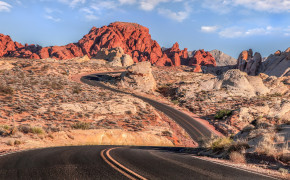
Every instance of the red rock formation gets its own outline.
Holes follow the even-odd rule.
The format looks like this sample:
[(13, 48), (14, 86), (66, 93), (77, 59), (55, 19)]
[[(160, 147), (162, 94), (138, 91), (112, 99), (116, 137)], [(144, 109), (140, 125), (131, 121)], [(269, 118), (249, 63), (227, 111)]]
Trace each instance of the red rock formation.
[(23, 46), (23, 45), (16, 42), (13, 42), (11, 38), (9, 37), (11, 36), (6, 36), (2, 34), (0, 34), (0, 57), (5, 56), (3, 55), (10, 53), (8, 52), (14, 51), (19, 48), (22, 48)]
[(183, 50), (179, 50), (179, 44), (175, 43), (171, 48), (163, 52), (160, 46), (156, 41), (151, 39), (151, 35), (149, 33), (149, 29), (136, 23), (115, 22), (110, 24), (109, 26), (104, 26), (100, 28), (93, 27), (89, 32), (89, 33), (76, 43), (73, 43), (63, 46), (42, 47), (37, 45), (26, 45), (24, 46), (16, 42), (13, 42), (9, 36), (0, 35), (0, 57), (6, 56), (13, 57), (37, 59), (53, 58), (61, 60), (62, 59), (70, 59), (81, 56), (88, 55), (90, 58), (96, 56), (97, 52), (102, 48), (109, 48), (121, 47), (125, 53), (131, 55), (135, 63), (136, 62), (149, 61), (158, 66), (169, 66), (192, 65), (211, 65), (215, 66), (215, 59), (207, 52), (202, 51), (201, 55), (197, 54), (193, 63), (188, 63), (191, 61), (188, 56), (187, 47)]
[[(164, 52), (172, 61), (175, 66), (180, 66), (181, 64), (186, 65), (188, 64), (188, 55), (187, 48), (183, 49), (185, 50), (181, 50), (179, 49), (179, 45), (177, 42), (171, 47), (173, 48), (170, 48), (164, 51)], [(183, 61), (184, 63), (181, 62)]]
[(214, 67), (216, 66), (216, 62), (214, 57), (208, 52), (207, 52), (202, 49), (203, 50), (200, 50), (196, 51), (194, 56), (193, 57), (189, 59), (189, 61), (188, 65), (190, 66), (194, 66), (196, 67), (194, 71), (195, 72), (201, 72), (201, 66), (214, 66)]

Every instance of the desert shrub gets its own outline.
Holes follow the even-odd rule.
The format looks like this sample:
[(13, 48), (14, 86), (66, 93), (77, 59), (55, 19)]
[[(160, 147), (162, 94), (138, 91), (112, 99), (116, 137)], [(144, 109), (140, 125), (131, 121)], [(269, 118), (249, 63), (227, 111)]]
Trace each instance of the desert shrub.
[(288, 169), (283, 168), (279, 168), (278, 171), (282, 174), (288, 174), (289, 173)]
[(64, 87), (62, 83), (60, 82), (52, 81), (51, 84), (50, 83), (52, 89), (57, 90), (62, 90)]
[(82, 92), (82, 90), (80, 86), (74, 86), (73, 89), (73, 94), (78, 94)]
[(233, 141), (229, 147), (228, 150), (230, 152), (239, 151), (239, 152), (246, 149), (250, 148), (250, 147), (247, 141), (245, 140), (240, 140), (236, 141)]
[(14, 143), (14, 145), (19, 145), (23, 143), (19, 140), (15, 140)]
[(91, 124), (90, 123), (82, 122), (78, 122), (74, 124), (73, 123), (72, 128), (76, 129), (80, 129), (85, 130), (90, 129)]
[(204, 138), (200, 139), (199, 142), (199, 146), (203, 148), (207, 148), (211, 149), (215, 151), (223, 150), (227, 150), (229, 148), (233, 141), (231, 137), (221, 137), (211, 136), (213, 137)]
[(43, 134), (44, 132), (42, 128), (40, 127), (31, 127), (30, 130), (31, 133), (36, 134)]
[(215, 139), (214, 139), (212, 143), (210, 148), (214, 150), (223, 150), (228, 149), (233, 141), (230, 137), (219, 137)]
[(216, 113), (214, 117), (216, 118), (214, 119), (222, 119), (227, 116), (230, 116), (232, 113), (232, 111), (227, 109), (223, 109), (225, 110), (220, 110)]
[(22, 125), (18, 127), (18, 130), (21, 132), (26, 134), (30, 132), (30, 126), (29, 126)]
[(246, 163), (246, 159), (244, 155), (244, 154), (239, 153), (239, 152), (234, 151), (230, 153), (229, 156), (229, 157), (232, 162), (239, 163)]
[(168, 131), (162, 131), (162, 136), (167, 136), (172, 137), (172, 133)]
[(0, 93), (6, 94), (9, 95), (13, 95), (14, 93), (14, 89), (12, 87), (8, 86), (0, 85)]
[(176, 105), (180, 103), (179, 102), (178, 100), (172, 100), (172, 103)]

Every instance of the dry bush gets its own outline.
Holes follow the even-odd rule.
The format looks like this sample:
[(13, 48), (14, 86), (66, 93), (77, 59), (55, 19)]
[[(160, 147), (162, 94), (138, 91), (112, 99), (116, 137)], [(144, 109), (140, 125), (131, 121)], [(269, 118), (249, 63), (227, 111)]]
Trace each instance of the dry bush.
[(264, 137), (263, 141), (261, 141), (258, 145), (255, 150), (258, 154), (267, 155), (265, 156), (273, 157), (276, 159), (280, 159), (284, 157), (288, 152), (288, 146), (286, 143), (285, 146), (279, 148), (275, 146), (275, 140), (282, 140), (282, 137), (279, 136), (275, 134), (265, 134)]
[(9, 95), (13, 95), (14, 93), (14, 89), (12, 87), (8, 86), (0, 85), (0, 93), (6, 94)]
[(239, 152), (234, 151), (230, 153), (229, 157), (232, 162), (239, 163), (246, 163), (246, 159), (244, 155), (244, 154), (239, 153)]
[(233, 152), (236, 151), (240, 152), (246, 149), (250, 148), (250, 147), (247, 140), (236, 140), (238, 141), (233, 141), (228, 150), (229, 152)]
[(199, 141), (200, 147), (207, 148), (211, 149), (215, 151), (224, 150), (228, 150), (231, 145), (233, 141), (231, 137), (212, 137), (208, 138), (202, 139)]

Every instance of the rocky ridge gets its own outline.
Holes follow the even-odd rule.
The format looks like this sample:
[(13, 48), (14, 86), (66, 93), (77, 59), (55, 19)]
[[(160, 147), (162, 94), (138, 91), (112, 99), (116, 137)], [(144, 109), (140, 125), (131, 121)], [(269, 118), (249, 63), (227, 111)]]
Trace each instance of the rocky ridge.
[(206, 53), (204, 57), (195, 57), (197, 64), (188, 64), (194, 60), (194, 57), (192, 60), (188, 57), (188, 53), (186, 48), (180, 51), (178, 43), (174, 43), (173, 47), (163, 52), (160, 46), (156, 41), (152, 39), (148, 28), (135, 23), (116, 22), (109, 25), (98, 28), (94, 27), (81, 39), (77, 43), (73, 43), (63, 46), (42, 47), (38, 45), (29, 45), (27, 44), (23, 45), (14, 41), (8, 36), (0, 34), (0, 57), (13, 57), (35, 59), (40, 59), (53, 58), (59, 60), (65, 60), (86, 55), (90, 58), (95, 57), (102, 48), (112, 49), (111, 48), (121, 47), (124, 51), (124, 53), (131, 56), (135, 63), (138, 62), (148, 61), (152, 64), (160, 66), (170, 66), (191, 65), (211, 65), (215, 66), (214, 60), (210, 53)]
[(246, 72), (250, 75), (257, 75), (260, 73), (264, 73), (271, 76), (275, 76), (279, 77), (284, 76), (289, 76), (290, 74), (290, 47), (283, 52), (279, 50), (272, 54), (264, 60), (261, 56), (261, 54), (257, 52), (253, 55), (253, 53), (252, 49), (251, 49), (244, 51), (239, 55), (237, 67), (242, 71)]

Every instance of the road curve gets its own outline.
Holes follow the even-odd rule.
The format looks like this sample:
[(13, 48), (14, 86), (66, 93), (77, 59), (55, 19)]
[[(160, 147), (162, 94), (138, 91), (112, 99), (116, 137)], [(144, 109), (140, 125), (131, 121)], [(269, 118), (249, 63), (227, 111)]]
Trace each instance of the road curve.
[[(115, 146), (68, 146), (64, 147), (47, 148), (26, 151), (0, 156), (0, 180), (13, 179), (51, 179), (55, 180), (62, 179), (116, 179), (120, 180), (127, 179), (164, 179), (168, 180), (173, 179), (239, 179), (248, 180), (246, 179), (264, 180), (273, 179), (275, 178), (240, 169), (204, 160), (196, 157), (189, 153), (182, 153), (182, 148), (168, 147), (129, 147), (123, 146), (119, 147)], [(187, 115), (173, 108), (153, 100), (133, 94), (130, 94), (147, 102), (173, 119), (183, 127), (189, 134), (193, 140), (198, 140), (199, 137), (206, 136), (210, 136), (212, 132), (196, 121)], [(129, 94), (106, 86), (101, 83), (97, 82), (98, 78), (94, 75), (82, 77), (81, 81), (90, 85), (99, 86), (117, 92)]]
[(206, 161), (195, 157), (189, 153), (184, 153), (180, 152), (180, 148), (152, 147), (127, 147), (105, 146), (73, 146), (69, 147), (61, 147), (40, 149), (21, 152), (0, 157), (0, 180), (13, 179), (51, 179), (55, 180), (62, 179), (116, 179), (120, 180), (127, 179), (164, 179), (168, 180), (175, 179), (224, 179), (241, 179), (245, 180), (249, 179), (262, 180), (275, 179), (270, 177), (243, 170), (238, 169)]
[(112, 73), (117, 73), (115, 72), (110, 72), (108, 73), (101, 73), (84, 76), (81, 78), (81, 82), (94, 86), (96, 86), (116, 92), (121, 93), (128, 94), (143, 100), (144, 101), (148, 103), (154, 107), (158, 110), (162, 112), (172, 119), (182, 127), (190, 136), (195, 142), (199, 141), (201, 137), (209, 137), (214, 133), (206, 127), (205, 126), (188, 115), (176, 109), (164, 104), (154, 100), (141, 96), (137, 95), (133, 93), (130, 93), (118, 90), (105, 85), (104, 84), (99, 82), (100, 80), (99, 76), (106, 75)]

